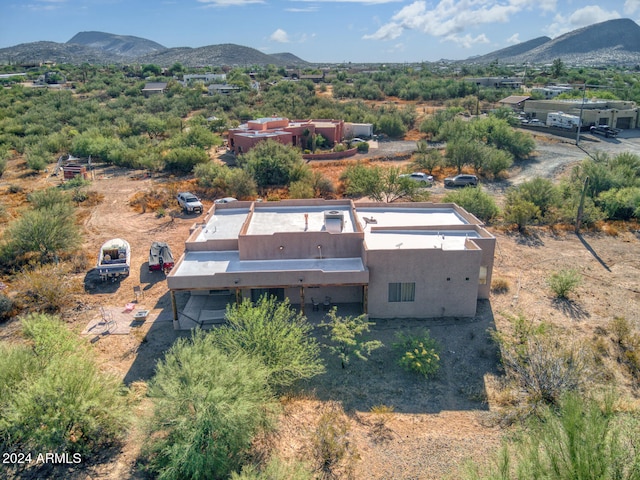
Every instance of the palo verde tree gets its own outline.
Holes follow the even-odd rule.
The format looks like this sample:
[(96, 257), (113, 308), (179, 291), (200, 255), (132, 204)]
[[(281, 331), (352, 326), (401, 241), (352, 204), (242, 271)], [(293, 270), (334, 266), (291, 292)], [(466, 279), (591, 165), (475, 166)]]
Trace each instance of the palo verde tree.
[(169, 480), (198, 479), (226, 479), (241, 466), (255, 436), (269, 426), (275, 412), (275, 403), (267, 382), (269, 372), (259, 358), (253, 358), (242, 352), (226, 354), (215, 345), (213, 336), (199, 330), (189, 339), (179, 339), (157, 366), (156, 373), (149, 386), (149, 394), (156, 410), (150, 421), (145, 449), (149, 459), (149, 470), (159, 478)]
[(365, 196), (377, 201), (390, 203), (403, 198), (416, 201), (425, 200), (429, 197), (429, 193), (424, 189), (420, 183), (402, 175), (402, 169), (394, 167), (369, 166), (359, 163), (346, 168), (340, 178), (344, 185), (346, 194), (352, 196)]
[(263, 295), (255, 305), (248, 298), (238, 305), (228, 306), (225, 317), (228, 324), (213, 331), (211, 340), (216, 347), (229, 354), (244, 353), (253, 358), (259, 359), (267, 368), (269, 385), (276, 389), (289, 386), (299, 380), (313, 377), (324, 372), (324, 367), (319, 355), (319, 346), (311, 334), (313, 327), (301, 313), (296, 313), (287, 300), (280, 302), (274, 297)]

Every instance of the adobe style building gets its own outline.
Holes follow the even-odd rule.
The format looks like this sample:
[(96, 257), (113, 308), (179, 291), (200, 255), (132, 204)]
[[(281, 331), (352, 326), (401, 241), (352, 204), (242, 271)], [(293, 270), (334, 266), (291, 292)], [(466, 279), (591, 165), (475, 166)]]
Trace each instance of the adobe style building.
[(263, 140), (271, 139), (286, 145), (291, 145), (295, 147), (310, 148), (310, 143), (315, 135), (321, 134), (331, 146), (340, 141), (344, 138), (344, 122), (340, 120), (324, 120), (320, 119), (291, 121), (284, 117), (269, 117), (252, 120), (233, 129), (229, 129), (229, 149), (235, 154), (241, 154), (246, 153), (258, 143)]
[[(349, 304), (373, 318), (403, 318), (464, 317), (475, 316), (477, 300), (489, 297), (496, 239), (486, 230), (478, 219), (455, 204), (411, 203), (402, 204), (356, 203), (349, 200), (291, 200), (276, 202), (236, 202), (214, 205), (201, 224), (195, 225), (185, 245), (185, 251), (167, 278), (172, 300), (175, 328), (186, 329), (222, 322), (225, 307), (213, 307), (216, 298), (256, 300), (265, 293), (281, 299), (287, 298), (303, 311), (327, 309), (332, 305)], [(175, 293), (179, 291), (190, 291), (187, 305), (178, 312)]]

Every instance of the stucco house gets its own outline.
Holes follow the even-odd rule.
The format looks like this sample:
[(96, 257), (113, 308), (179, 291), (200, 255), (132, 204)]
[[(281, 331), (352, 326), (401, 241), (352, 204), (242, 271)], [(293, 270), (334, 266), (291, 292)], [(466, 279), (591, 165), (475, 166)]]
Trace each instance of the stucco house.
[(264, 140), (271, 139), (286, 145), (298, 146), (302, 148), (308, 148), (307, 144), (314, 136), (321, 134), (328, 142), (330, 146), (344, 139), (344, 122), (341, 120), (319, 119), (300, 120), (290, 121), (287, 117), (275, 117), (275, 116), (251, 120), (237, 128), (229, 129), (229, 149), (236, 154), (246, 153), (258, 143)]
[(166, 90), (167, 86), (167, 82), (147, 82), (142, 90), (142, 94), (146, 97), (153, 95), (160, 94), (164, 94)]
[[(214, 306), (221, 295), (226, 300), (256, 299), (265, 293), (287, 299), (303, 311), (314, 311), (321, 305), (355, 305), (373, 318), (398, 318), (467, 317), (476, 315), (477, 300), (489, 298), (496, 238), (486, 230), (478, 219), (455, 204), (413, 203), (400, 204), (358, 203), (348, 200), (323, 200), (313, 199), (261, 203), (245, 201), (214, 205), (201, 224), (195, 225), (185, 244), (185, 251), (167, 278), (172, 300), (175, 329), (188, 329), (222, 322), (225, 306)], [(176, 292), (189, 291), (189, 300), (180, 310), (176, 303)]]

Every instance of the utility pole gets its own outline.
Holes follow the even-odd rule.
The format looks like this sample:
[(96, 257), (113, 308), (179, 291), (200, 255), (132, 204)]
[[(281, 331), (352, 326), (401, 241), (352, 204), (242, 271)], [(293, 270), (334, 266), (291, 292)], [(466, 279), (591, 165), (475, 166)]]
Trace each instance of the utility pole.
[(576, 146), (580, 145), (579, 144), (581, 130), (582, 124), (582, 118), (584, 106), (586, 95), (586, 87), (587, 87), (586, 83), (584, 84), (583, 85), (583, 93), (582, 102), (580, 108), (579, 120), (577, 128), (576, 141)]
[(575, 234), (579, 234), (582, 219), (584, 203), (587, 187), (588, 187), (589, 177), (587, 176), (584, 181), (582, 190), (579, 204), (577, 214), (576, 221)]

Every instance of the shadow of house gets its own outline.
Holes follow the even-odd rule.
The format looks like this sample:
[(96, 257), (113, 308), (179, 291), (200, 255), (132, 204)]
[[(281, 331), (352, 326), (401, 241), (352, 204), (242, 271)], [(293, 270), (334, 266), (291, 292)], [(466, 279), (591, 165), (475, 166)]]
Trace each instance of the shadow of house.
[[(478, 314), (472, 318), (420, 319), (370, 319), (376, 324), (364, 340), (379, 339), (385, 346), (373, 352), (367, 362), (353, 357), (346, 369), (342, 369), (340, 360), (323, 349), (323, 355), (327, 368), (326, 373), (298, 385), (297, 389), (302, 392), (310, 391), (322, 401), (336, 401), (341, 403), (346, 411), (368, 412), (375, 405), (393, 406), (395, 413), (436, 413), (448, 410), (488, 410), (485, 376), (498, 374), (499, 351), (489, 332), (495, 329), (494, 315), (489, 300), (480, 300), (478, 304)], [(397, 331), (414, 337), (425, 331), (429, 331), (431, 337), (437, 340), (441, 347), (441, 368), (435, 378), (427, 379), (415, 373), (404, 370), (397, 364), (401, 354), (393, 348)], [(326, 342), (324, 329), (316, 328), (315, 332), (321, 344)]]

